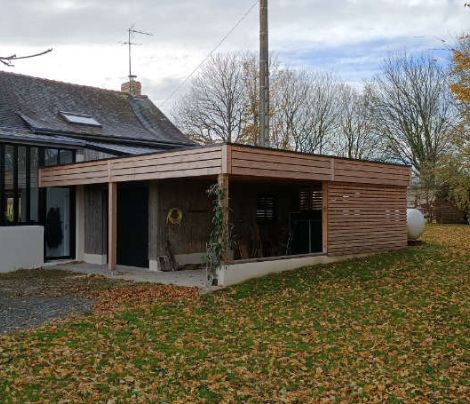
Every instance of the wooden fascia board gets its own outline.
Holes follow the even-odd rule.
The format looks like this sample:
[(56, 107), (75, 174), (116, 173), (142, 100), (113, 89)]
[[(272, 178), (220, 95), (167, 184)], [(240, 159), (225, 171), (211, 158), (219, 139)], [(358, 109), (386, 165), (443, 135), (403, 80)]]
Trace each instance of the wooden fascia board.
[(232, 174), (232, 145), (228, 144), (224, 144), (223, 146), (222, 144), (222, 157), (221, 174)]
[[(207, 170), (214, 174), (222, 173), (224, 164), (230, 166), (229, 158), (230, 150), (224, 149), (223, 144), (209, 147), (180, 150), (120, 158), (84, 162), (60, 166), (41, 168), (39, 172), (39, 187), (83, 185), (110, 182), (123, 182), (130, 181), (134, 172), (138, 173), (137, 181), (144, 180), (193, 177), (202, 176)], [(156, 169), (164, 166), (172, 172), (166, 176)], [(200, 161), (206, 161), (208, 169), (204, 171)], [(146, 174), (146, 168), (148, 168), (148, 176), (144, 178)], [(191, 164), (194, 164), (194, 170), (191, 170)], [(129, 175), (121, 174), (125, 170)]]
[[(302, 169), (307, 165), (309, 173), (315, 172), (315, 167), (318, 166), (318, 180), (336, 182), (362, 183), (403, 187), (409, 182), (410, 171), (409, 167), (400, 166), (396, 167), (380, 163), (351, 160), (344, 160), (332, 157), (308, 155), (227, 144), (206, 147), (119, 158), (78, 163), (72, 165), (43, 168), (39, 170), (39, 187), (78, 185), (111, 182), (122, 182), (131, 181), (135, 174), (135, 181), (145, 180), (160, 179), (166, 176), (157, 173), (156, 167), (160, 167), (172, 161), (172, 174), (167, 178), (180, 178), (207, 175), (203, 161), (210, 161), (210, 174), (219, 174), (237, 175), (240, 159), (248, 161), (249, 167), (245, 170), (255, 177), (264, 178), (270, 178), (270, 170), (274, 171), (285, 166), (281, 178), (297, 180), (302, 179)], [(317, 177), (307, 173), (305, 180)], [(148, 165), (148, 176), (144, 178), (146, 174), (145, 169)], [(220, 161), (216, 159), (219, 152)], [(372, 175), (368, 179), (368, 171)], [(125, 170), (129, 175), (124, 175)], [(257, 156), (253, 161), (253, 156)]]

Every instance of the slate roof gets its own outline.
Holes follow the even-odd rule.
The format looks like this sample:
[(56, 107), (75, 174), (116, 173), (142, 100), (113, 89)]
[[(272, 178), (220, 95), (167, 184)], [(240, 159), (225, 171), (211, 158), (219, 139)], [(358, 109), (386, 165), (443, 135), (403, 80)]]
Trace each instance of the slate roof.
[[(133, 96), (122, 92), (62, 82), (0, 71), (0, 128), (23, 133), (32, 133), (44, 135), (57, 135), (80, 139), (92, 142), (111, 142), (149, 150), (172, 147), (193, 145), (146, 96)], [(60, 113), (61, 111), (93, 116), (102, 126), (100, 127), (73, 124), (66, 121)]]
[(166, 150), (159, 147), (151, 147), (130, 145), (114, 143), (105, 143), (93, 142), (87, 141), (87, 147), (90, 148), (107, 152), (111, 154), (124, 155), (135, 155), (146, 154)]

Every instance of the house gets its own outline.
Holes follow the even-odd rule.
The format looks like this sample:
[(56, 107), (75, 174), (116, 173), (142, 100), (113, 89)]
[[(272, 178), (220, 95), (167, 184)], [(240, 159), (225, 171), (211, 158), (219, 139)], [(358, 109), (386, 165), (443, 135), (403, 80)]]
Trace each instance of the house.
[(141, 155), (44, 168), (40, 170), (39, 184), (40, 188), (73, 187), (77, 196), (77, 259), (103, 264), (107, 261), (110, 271), (117, 265), (136, 266), (158, 271), (170, 256), (179, 266), (202, 263), (213, 224), (213, 206), (206, 190), (218, 183), (222, 196), (219, 202), (221, 227), (230, 230), (221, 244), (225, 249), (216, 280), (219, 285), (231, 285), (255, 276), (332, 260), (336, 257), (395, 250), (407, 246), (406, 215), (406, 193), (409, 180), (410, 167), (229, 144), (217, 144)]
[(123, 84), (122, 91), (113, 91), (4, 72), (0, 72), (0, 272), (23, 267), (34, 267), (42, 265), (44, 261), (75, 257), (75, 194), (73, 188), (38, 189), (38, 173), (39, 167), (120, 156), (134, 155), (191, 146), (192, 144), (147, 97), (140, 94), (140, 84), (135, 82)]
[[(9, 251), (18, 252), (18, 245), (44, 244), (45, 260), (67, 257), (97, 265), (107, 265), (111, 271), (118, 265), (144, 268), (150, 271), (158, 271), (170, 266), (184, 267), (203, 263), (208, 241), (213, 228), (214, 202), (206, 190), (218, 183), (221, 198), (218, 202), (221, 226), (225, 229), (221, 242), (224, 248), (215, 281), (220, 285), (228, 285), (271, 272), (334, 260), (338, 257), (395, 250), (407, 246), (406, 215), (406, 196), (411, 168), (404, 166), (231, 144), (194, 146), (148, 101), (137, 95), (93, 89), (82, 89), (92, 95), (105, 93), (91, 102), (51, 105), (52, 112), (35, 114), (19, 102), (16, 107), (24, 138), (59, 138), (69, 142), (57, 147), (72, 151), (73, 158), (65, 159), (66, 152), (49, 153), (47, 144), (43, 160), (28, 165), (39, 168), (37, 177), (29, 178), (30, 191), (21, 192), (20, 158), (13, 169), (15, 190), (4, 193), (4, 199), (15, 198), (5, 204), (18, 226), (23, 215), (23, 195), (40, 195), (38, 218), (16, 241), (10, 241)], [(57, 122), (61, 130), (39, 133), (37, 129)], [(74, 124), (67, 122), (67, 113), (87, 119)], [(77, 133), (71, 130), (77, 126), (82, 129), (92, 133)], [(113, 130), (104, 129), (108, 122), (113, 122)], [(0, 258), (6, 252), (2, 240)], [(43, 262), (38, 259), (29, 266), (39, 265)], [(106, 102), (107, 96), (115, 101)]]

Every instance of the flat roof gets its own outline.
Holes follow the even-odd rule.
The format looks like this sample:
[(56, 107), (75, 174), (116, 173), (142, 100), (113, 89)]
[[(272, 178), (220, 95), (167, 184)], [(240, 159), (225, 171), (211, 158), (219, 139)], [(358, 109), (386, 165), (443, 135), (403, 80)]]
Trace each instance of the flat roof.
[(53, 167), (41, 168), (39, 182), (40, 187), (66, 186), (120, 182), (215, 176), (222, 174), (241, 177), (314, 181), (350, 182), (404, 187), (408, 186), (410, 175), (410, 167), (404, 165), (346, 158), (281, 150), (236, 144), (216, 144), (166, 151), (162, 151), (128, 157), (120, 157)]

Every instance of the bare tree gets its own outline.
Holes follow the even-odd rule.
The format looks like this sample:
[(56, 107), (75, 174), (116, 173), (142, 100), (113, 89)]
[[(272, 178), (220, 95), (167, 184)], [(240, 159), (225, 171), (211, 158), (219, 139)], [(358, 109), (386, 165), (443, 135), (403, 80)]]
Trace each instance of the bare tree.
[(337, 129), (338, 125), (340, 111), (339, 94), (340, 85), (330, 74), (310, 74), (302, 73), (301, 81), (306, 80), (305, 88), (299, 92), (303, 94), (304, 92), (306, 96), (302, 106), (302, 112), (298, 115), (302, 117), (300, 121), (299, 129), (293, 133), (293, 149), (297, 151), (323, 153), (331, 151), (331, 142)]
[[(219, 141), (252, 144), (257, 144), (259, 133), (259, 76), (257, 55), (250, 53), (215, 54), (205, 65), (196, 78), (191, 81), (189, 91), (181, 97), (174, 107), (173, 117), (179, 128), (198, 143), (211, 143)], [(276, 90), (279, 65), (275, 57), (271, 57), (270, 62), (271, 81), (272, 95)], [(271, 115), (275, 112), (271, 111)]]
[(290, 149), (288, 148), (300, 149), (300, 145), (304, 132), (311, 132), (311, 121), (306, 101), (310, 95), (311, 84), (307, 75), (303, 72), (297, 72), (289, 69), (285, 69), (279, 72), (276, 84), (272, 86), (271, 98), (272, 116), (272, 123), (271, 144), (275, 147), (282, 149)]
[(259, 133), (260, 133), (259, 120), (259, 69), (257, 57), (254, 54), (248, 53), (243, 56), (244, 61), (243, 64), (244, 77), (245, 105), (245, 112), (244, 114), (245, 126), (244, 130), (245, 134), (243, 137), (246, 143), (254, 145), (258, 143)]
[[(244, 142), (250, 144), (254, 145), (258, 144), (258, 139), (260, 130), (259, 121), (259, 65), (258, 56), (253, 53), (249, 52), (240, 55), (244, 61), (243, 65), (244, 71), (244, 90), (246, 95), (245, 116), (245, 133), (243, 137)], [(270, 114), (271, 120), (275, 112), (274, 107), (271, 103), (277, 92), (279, 85), (278, 83), (281, 71), (278, 59), (275, 55), (271, 55), (269, 61), (270, 81)], [(270, 143), (275, 148), (277, 143), (274, 136)]]
[(200, 143), (212, 143), (217, 141), (234, 142), (242, 142), (245, 134), (245, 117), (246, 95), (244, 88), (244, 60), (240, 54), (219, 54), (212, 57), (199, 74), (192, 82), (188, 94), (181, 99), (176, 107), (175, 119), (180, 128), (194, 140)]
[[(258, 89), (259, 77), (257, 56), (249, 53), (217, 54), (207, 63), (199, 74), (192, 82), (189, 90), (176, 105), (173, 115), (177, 124), (186, 134), (199, 143), (211, 143), (220, 141), (256, 144), (259, 133), (259, 98)], [(340, 127), (341, 109), (340, 94), (341, 85), (333, 76), (326, 74), (313, 74), (297, 69), (281, 68), (275, 57), (270, 59), (271, 85), (270, 103), (271, 127), (271, 146), (281, 149), (292, 149), (297, 151), (326, 153), (334, 151), (334, 139)], [(364, 138), (361, 131), (360, 143)]]
[(339, 126), (337, 134), (333, 142), (333, 147), (337, 154), (348, 158), (365, 159), (380, 159), (380, 154), (381, 146), (379, 137), (374, 129), (373, 122), (374, 105), (373, 105), (370, 88), (367, 85), (361, 93), (353, 88), (346, 84), (341, 87), (340, 94), (340, 105), (341, 113), (339, 119)]
[(439, 158), (452, 144), (456, 119), (456, 113), (453, 100), (449, 90), (447, 72), (430, 56), (412, 57), (405, 55), (388, 59), (383, 66), (382, 73), (373, 80), (373, 87), (374, 117), (377, 131), (383, 136), (385, 143), (385, 153), (389, 157), (412, 165), (417, 175), (424, 179), (435, 166)]

